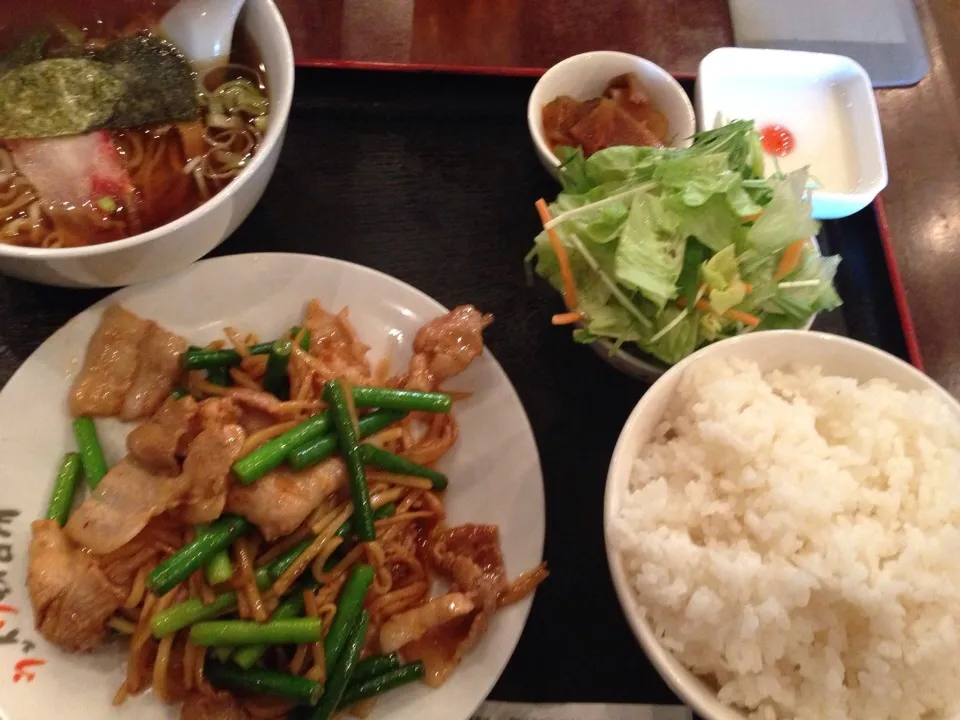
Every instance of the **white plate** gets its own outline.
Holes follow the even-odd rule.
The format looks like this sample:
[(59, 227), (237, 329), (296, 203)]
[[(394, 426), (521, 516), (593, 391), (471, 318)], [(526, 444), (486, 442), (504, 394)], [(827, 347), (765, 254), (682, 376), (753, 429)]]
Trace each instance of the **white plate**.
[[(114, 709), (110, 701), (123, 679), (125, 645), (104, 647), (90, 655), (70, 655), (49, 644), (35, 631), (25, 581), (30, 522), (44, 513), (52, 481), (62, 453), (74, 449), (65, 400), (88, 340), (105, 306), (116, 301), (197, 343), (212, 340), (226, 323), (269, 337), (298, 321), (306, 301), (316, 296), (331, 310), (347, 305), (361, 340), (371, 345), (370, 359), (389, 356), (393, 367), (405, 367), (416, 329), (446, 309), (423, 293), (382, 273), (338, 260), (291, 254), (253, 254), (205, 260), (168, 279), (120, 291), (78, 315), (52, 336), (24, 363), (0, 394), (0, 484), (0, 590), (0, 603), (16, 608), (18, 613), (0, 612), (0, 719), (31, 720), (57, 717), (66, 710), (72, 720), (126, 719), (171, 720), (179, 717), (179, 707), (163, 705), (148, 692)], [(451, 478), (446, 504), (450, 521), (499, 524), (507, 572), (511, 577), (541, 561), (544, 537), (544, 505), (542, 477), (534, 436), (517, 394), (497, 361), (486, 351), (464, 373), (447, 383), (450, 389), (471, 390), (475, 395), (455, 406), (461, 437), (440, 466)], [(530, 610), (533, 597), (497, 613), (487, 633), (440, 689), (432, 690), (418, 684), (392, 691), (380, 701), (371, 717), (398, 720), (458, 720), (467, 718), (488, 694), (512, 654)], [(122, 457), (125, 429), (118, 423), (100, 422), (101, 435), (109, 463)], [(14, 664), (24, 657), (42, 658), (47, 664), (33, 668), (35, 679), (13, 682)], [(6, 637), (16, 631), (16, 642)]]

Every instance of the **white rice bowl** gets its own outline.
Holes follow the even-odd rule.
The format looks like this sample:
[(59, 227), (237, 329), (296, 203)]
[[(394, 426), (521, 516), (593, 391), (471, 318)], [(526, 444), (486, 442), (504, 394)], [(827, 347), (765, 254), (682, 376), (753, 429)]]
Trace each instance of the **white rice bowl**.
[(938, 393), (900, 390), (890, 382), (827, 376), (811, 365), (764, 373), (751, 361), (729, 358), (692, 363), (683, 375), (660, 426), (639, 452), (608, 528), (608, 543), (619, 553), (622, 575), (657, 639), (683, 665), (715, 689), (719, 700), (753, 718), (950, 718), (960, 716), (960, 422)]

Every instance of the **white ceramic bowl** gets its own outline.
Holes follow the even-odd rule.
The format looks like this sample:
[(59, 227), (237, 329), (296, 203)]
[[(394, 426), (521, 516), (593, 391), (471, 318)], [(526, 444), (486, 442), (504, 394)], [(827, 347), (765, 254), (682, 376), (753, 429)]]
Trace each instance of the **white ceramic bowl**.
[(211, 251), (227, 238), (249, 214), (260, 198), (275, 168), (282, 145), (293, 95), (294, 65), (292, 46), (284, 21), (273, 0), (248, 0), (239, 20), (259, 50), (268, 75), (270, 106), (270, 123), (260, 148), (247, 167), (221, 192), (189, 213), (159, 228), (121, 240), (87, 247), (59, 249), (29, 248), (0, 243), (0, 273), (44, 284), (71, 287), (115, 287), (156, 279), (183, 268)]
[[(795, 136), (793, 152), (775, 160), (783, 171), (809, 166), (810, 172), (822, 185), (811, 193), (814, 218), (830, 219), (848, 216), (868, 205), (887, 184), (888, 177), (879, 116), (870, 78), (862, 66), (846, 56), (796, 51), (737, 48), (721, 48), (710, 53), (700, 63), (696, 89), (697, 114), (701, 129), (712, 129), (719, 115), (724, 123), (741, 118), (754, 120), (758, 129), (771, 125), (783, 125)], [(767, 155), (766, 174), (775, 171), (774, 156)]]
[(604, 523), (607, 557), (615, 589), (627, 620), (651, 662), (677, 695), (705, 720), (744, 720), (744, 715), (718, 701), (715, 691), (681, 665), (671, 652), (661, 645), (643, 614), (642, 601), (637, 598), (628, 581), (611, 531), (630, 477), (634, 461), (659, 424), (683, 376), (692, 365), (709, 360), (735, 357), (755, 361), (765, 372), (794, 362), (821, 366), (825, 373), (850, 377), (863, 381), (873, 378), (885, 378), (904, 390), (933, 390), (960, 418), (960, 403), (931, 379), (901, 360), (871, 346), (843, 337), (824, 333), (793, 330), (781, 330), (741, 336), (708, 346), (680, 362), (663, 375), (643, 396), (629, 417), (616, 444), (608, 473), (605, 491)]
[(663, 113), (668, 123), (669, 133), (674, 139), (674, 145), (682, 147), (688, 146), (697, 127), (692, 105), (686, 92), (667, 71), (650, 61), (631, 54), (614, 51), (592, 51), (569, 57), (547, 70), (534, 87), (529, 98), (527, 111), (528, 127), (538, 155), (545, 168), (554, 175), (561, 164), (549, 147), (543, 134), (542, 107), (560, 95), (567, 95), (581, 101), (600, 96), (611, 79), (625, 73), (635, 73), (649, 96), (653, 106)]

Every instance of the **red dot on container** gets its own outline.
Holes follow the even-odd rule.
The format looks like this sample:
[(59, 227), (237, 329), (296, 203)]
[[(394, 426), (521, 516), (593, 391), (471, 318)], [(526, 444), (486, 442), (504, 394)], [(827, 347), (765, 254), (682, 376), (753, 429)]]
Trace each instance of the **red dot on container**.
[(771, 124), (760, 129), (761, 144), (765, 152), (782, 157), (788, 155), (794, 148), (795, 141), (793, 135), (785, 126), (778, 124)]

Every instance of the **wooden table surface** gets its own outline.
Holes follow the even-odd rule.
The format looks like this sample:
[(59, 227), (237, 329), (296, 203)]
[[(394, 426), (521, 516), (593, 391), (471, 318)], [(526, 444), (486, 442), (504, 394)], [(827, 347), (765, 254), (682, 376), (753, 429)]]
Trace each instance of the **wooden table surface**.
[[(714, 48), (733, 43), (727, 0), (424, 0), (277, 0), (290, 28), (298, 60), (347, 61), (359, 64), (391, 63), (496, 70), (506, 68), (544, 68), (569, 55), (593, 49), (617, 49), (640, 54), (677, 73), (694, 73), (701, 58)], [(896, 258), (927, 373), (960, 397), (960, 273), (960, 105), (956, 89), (960, 80), (960, 0), (916, 0), (931, 58), (931, 72), (915, 87), (877, 92), (891, 181), (882, 195)]]

